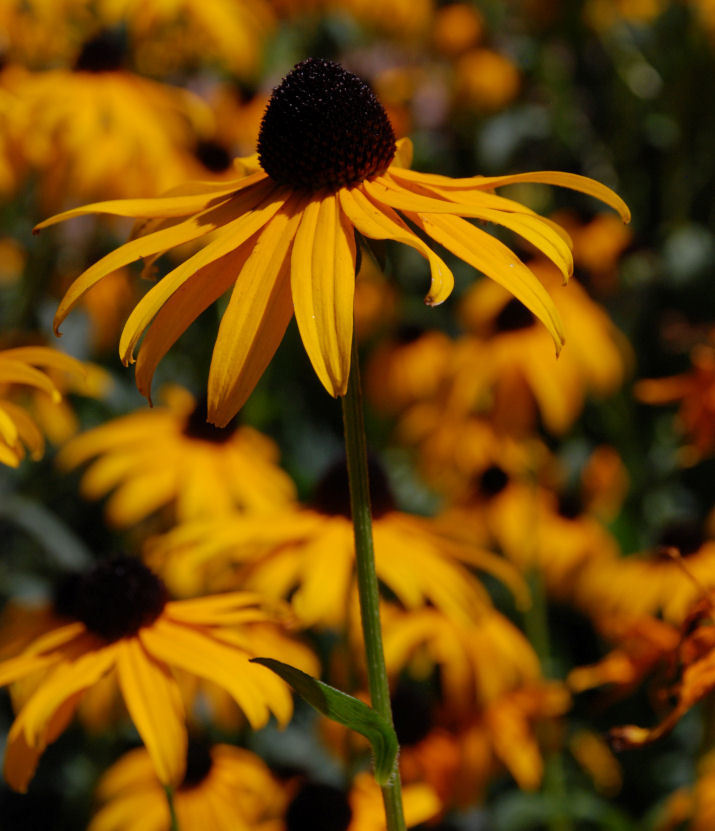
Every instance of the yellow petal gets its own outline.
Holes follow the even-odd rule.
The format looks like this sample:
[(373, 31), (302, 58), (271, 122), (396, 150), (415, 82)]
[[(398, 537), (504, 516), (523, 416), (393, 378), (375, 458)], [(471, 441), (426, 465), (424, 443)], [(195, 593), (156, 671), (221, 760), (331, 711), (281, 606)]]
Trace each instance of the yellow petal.
[(255, 233), (260, 230), (285, 202), (284, 196), (275, 189), (256, 208), (223, 226), (214, 239), (198, 252), (166, 275), (145, 295), (132, 312), (121, 334), (119, 352), (125, 365), (134, 361), (134, 349), (142, 333), (169, 297), (200, 269), (238, 248)]
[(271, 220), (260, 235), (238, 276), (228, 305), (221, 321), (213, 352), (208, 382), (208, 421), (224, 427), (246, 401), (273, 355), (284, 334), (293, 312), (288, 271), (288, 251), (300, 219), (299, 201), (293, 198)]
[(49, 367), (73, 374), (81, 378), (86, 377), (87, 369), (79, 360), (56, 349), (39, 346), (28, 346), (26, 347), (19, 347), (3, 350), (0, 354), (0, 358), (8, 358), (41, 367)]
[(544, 324), (554, 340), (558, 354), (564, 342), (563, 326), (558, 312), (550, 296), (538, 279), (518, 258), (513, 252), (492, 236), (459, 217), (429, 214), (407, 214), (415, 223), (440, 244), (505, 288), (529, 309)]
[(112, 644), (83, 652), (79, 656), (64, 661), (49, 674), (23, 707), (23, 714), (26, 739), (30, 745), (42, 746), (48, 726), (54, 715), (64, 703), (94, 684), (110, 670), (116, 658), (116, 644)]
[(93, 203), (63, 212), (47, 219), (37, 225), (34, 232), (74, 217), (95, 213), (104, 213), (127, 217), (141, 218), (185, 216), (201, 211), (239, 191), (259, 183), (268, 177), (262, 170), (245, 178), (225, 184), (219, 184), (211, 191), (201, 188), (198, 192), (186, 195), (158, 197), (154, 198), (115, 200)]
[(430, 305), (436, 305), (444, 301), (453, 290), (454, 280), (452, 273), (445, 263), (416, 235), (408, 227), (390, 207), (374, 205), (358, 187), (352, 190), (342, 189), (339, 193), (341, 207), (352, 224), (365, 236), (374, 239), (391, 239), (414, 248), (428, 260), (431, 271), (431, 286), (424, 301)]
[(255, 666), (249, 663), (247, 655), (216, 640), (207, 631), (192, 627), (179, 625), (160, 619), (152, 626), (140, 630), (139, 637), (148, 652), (158, 658), (189, 673), (212, 681), (227, 691), (243, 710), (251, 726), (257, 729), (265, 725), (269, 716), (267, 702), (258, 693), (252, 680)]
[(195, 215), (184, 221), (131, 240), (105, 256), (84, 271), (72, 284), (62, 299), (55, 316), (54, 325), (55, 334), (71, 310), (88, 290), (107, 275), (137, 260), (159, 254), (184, 243), (198, 239), (222, 227), (231, 227), (230, 223), (234, 223), (270, 193), (273, 187), (269, 182), (248, 190), (216, 208)]
[(41, 371), (22, 362), (9, 359), (2, 359), (2, 353), (0, 353), (0, 383), (17, 383), (35, 387), (44, 391), (56, 401), (60, 401), (62, 396), (50, 378)]
[(244, 245), (219, 260), (198, 271), (167, 300), (146, 332), (137, 355), (135, 377), (138, 390), (151, 401), (151, 386), (154, 373), (159, 363), (176, 341), (198, 316), (232, 286), (251, 252), (249, 245)]
[(118, 681), (129, 713), (154, 763), (158, 777), (163, 784), (179, 785), (185, 771), (187, 744), (187, 734), (185, 724), (185, 714), (178, 686), (165, 664), (156, 660), (146, 653), (140, 642), (135, 637), (120, 640), (117, 658)]
[(311, 200), (304, 209), (300, 225), (296, 234), (291, 257), (291, 287), (296, 320), (306, 351), (319, 378), (329, 393), (334, 396), (346, 394), (349, 371), (352, 341), (355, 274), (355, 247), (354, 232), (342, 213), (335, 195), (331, 194), (320, 199)]
[(457, 190), (488, 189), (524, 182), (531, 182), (566, 187), (594, 197), (614, 208), (620, 215), (624, 222), (629, 222), (631, 217), (630, 211), (624, 200), (611, 189), (588, 177), (556, 171), (539, 171), (499, 176), (486, 177), (480, 176), (460, 179), (408, 170), (398, 169), (394, 173), (405, 179)]

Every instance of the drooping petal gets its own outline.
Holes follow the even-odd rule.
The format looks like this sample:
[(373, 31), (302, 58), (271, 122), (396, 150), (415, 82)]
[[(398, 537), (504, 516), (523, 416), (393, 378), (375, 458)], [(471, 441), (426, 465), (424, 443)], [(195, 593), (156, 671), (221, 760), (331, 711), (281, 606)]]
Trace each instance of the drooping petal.
[[(533, 212), (512, 209), (512, 204), (520, 208), (519, 203), (511, 203), (496, 196), (477, 192), (465, 193), (446, 190), (441, 192), (415, 183), (411, 186), (407, 186), (408, 195), (403, 204), (410, 202), (415, 206), (414, 210), (424, 213), (431, 213), (430, 206), (439, 214), (438, 203), (446, 205), (451, 209), (447, 213), (478, 219), (500, 225), (520, 235), (538, 249), (558, 267), (566, 283), (573, 273), (572, 246), (567, 234), (558, 224), (544, 218)], [(403, 199), (406, 192), (401, 188)], [(505, 207), (502, 202), (510, 203)], [(410, 196), (417, 198), (410, 201)], [(425, 202), (423, 196), (430, 201)]]
[(250, 664), (247, 655), (221, 643), (204, 630), (175, 624), (159, 619), (153, 626), (140, 630), (139, 637), (148, 652), (158, 658), (191, 674), (213, 681), (228, 692), (242, 709), (252, 727), (257, 729), (265, 725), (269, 716), (268, 704), (256, 689), (253, 678), (256, 665)]
[(346, 393), (350, 364), (353, 324), (356, 250), (353, 230), (344, 217), (334, 193), (319, 199), (311, 200), (304, 209), (300, 225), (295, 236), (291, 260), (291, 287), (296, 319), (303, 343), (317, 375), (329, 393), (335, 397)]
[(288, 251), (300, 219), (299, 201), (293, 198), (268, 224), (259, 237), (237, 278), (228, 306), (222, 318), (213, 352), (208, 382), (208, 420), (221, 427), (225, 426), (247, 399), (281, 341), (293, 312), (288, 269)]
[[(22, 442), (29, 450), (33, 459), (37, 460), (43, 455), (44, 449), (44, 439), (40, 430), (23, 408), (5, 400), (0, 407), (0, 423), (5, 412), (14, 423), (17, 429), (17, 435)], [(2, 433), (2, 425), (0, 424), (0, 433)]]
[(512, 184), (527, 182), (560, 186), (579, 191), (596, 198), (615, 209), (625, 222), (629, 222), (631, 217), (630, 211), (624, 200), (611, 189), (592, 179), (581, 175), (556, 171), (538, 171), (487, 177), (453, 178), (397, 168), (394, 173), (403, 179), (433, 184), (440, 187), (458, 190), (479, 189), (491, 189)]
[(439, 256), (434, 253), (420, 238), (411, 231), (394, 210), (386, 206), (376, 207), (359, 188), (351, 190), (343, 189), (338, 192), (341, 206), (347, 217), (357, 230), (365, 236), (374, 239), (391, 239), (412, 247), (428, 260), (431, 271), (431, 285), (424, 302), (430, 305), (436, 305), (444, 301), (452, 291), (454, 284), (454, 279), (451, 271)]
[(86, 376), (87, 370), (79, 360), (56, 349), (40, 346), (25, 346), (12, 348), (3, 350), (0, 355), (4, 359), (12, 359), (38, 367), (50, 367), (80, 377)]
[(39, 747), (44, 746), (48, 727), (54, 715), (65, 702), (94, 684), (110, 670), (116, 658), (116, 643), (82, 652), (78, 657), (68, 658), (52, 670), (22, 708), (25, 735), (29, 744)]
[(69, 210), (53, 216), (35, 226), (34, 232), (74, 217), (96, 213), (102, 213), (125, 217), (142, 218), (184, 216), (196, 213), (237, 192), (257, 184), (268, 178), (264, 172), (260, 171), (244, 178), (224, 184), (218, 184), (211, 191), (203, 187), (196, 192), (185, 195), (168, 195), (154, 198), (113, 200), (94, 203)]
[(558, 312), (550, 296), (538, 279), (519, 259), (513, 252), (495, 238), (460, 217), (431, 214), (409, 213), (408, 217), (440, 244), (505, 288), (529, 309), (546, 327), (554, 341), (558, 353), (564, 342), (563, 326)]
[(223, 226), (214, 239), (198, 252), (166, 275), (146, 294), (133, 310), (122, 332), (119, 349), (120, 355), (125, 365), (134, 361), (134, 350), (143, 332), (169, 297), (199, 270), (238, 248), (265, 225), (284, 203), (285, 197), (279, 190), (273, 190), (256, 208)]
[(166, 665), (147, 654), (137, 638), (125, 638), (120, 641), (117, 656), (117, 671), (119, 684), (129, 713), (154, 763), (158, 777), (163, 784), (178, 785), (181, 781), (186, 765), (187, 735), (184, 709), (178, 686)]
[(154, 373), (159, 363), (176, 341), (196, 318), (232, 286), (251, 252), (250, 241), (237, 250), (198, 271), (165, 302), (146, 332), (137, 355), (135, 378), (138, 390), (151, 402), (151, 386)]
[(61, 394), (49, 377), (39, 370), (25, 363), (10, 359), (2, 359), (0, 363), (0, 383), (16, 383), (35, 387), (47, 393), (56, 403), (62, 399)]
[(182, 222), (174, 223), (146, 235), (133, 239), (106, 255), (83, 272), (72, 284), (59, 305), (53, 325), (56, 334), (64, 320), (84, 294), (93, 286), (107, 275), (137, 260), (159, 254), (184, 243), (198, 239), (223, 227), (229, 227), (263, 200), (275, 188), (269, 183), (264, 183), (242, 193), (217, 207), (194, 215)]
[(7, 784), (16, 791), (25, 793), (36, 769), (40, 757), (46, 746), (56, 740), (72, 720), (81, 694), (75, 694), (63, 702), (49, 719), (42, 739), (31, 744), (27, 740), (24, 711), (20, 712), (8, 733), (4, 764), (4, 777)]

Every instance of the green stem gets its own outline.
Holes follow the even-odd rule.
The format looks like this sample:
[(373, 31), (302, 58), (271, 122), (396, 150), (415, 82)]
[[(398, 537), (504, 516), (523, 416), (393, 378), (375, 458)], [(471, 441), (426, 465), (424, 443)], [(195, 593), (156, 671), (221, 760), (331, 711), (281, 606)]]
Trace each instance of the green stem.
[(166, 796), (170, 817), (170, 831), (180, 831), (180, 828), (175, 808), (174, 799), (174, 789), (169, 785), (165, 785), (164, 789)]
[[(379, 610), (379, 593), (374, 554), (368, 472), (368, 462), (362, 396), (356, 340), (353, 334), (351, 363), (347, 394), (341, 399), (343, 418), (352, 515), (355, 541), (357, 579), (370, 695), (373, 708), (391, 723), (393, 722), (388, 681), (384, 657)], [(388, 831), (404, 831), (405, 827), (402, 803), (400, 776), (396, 759), (392, 777), (382, 789)]]

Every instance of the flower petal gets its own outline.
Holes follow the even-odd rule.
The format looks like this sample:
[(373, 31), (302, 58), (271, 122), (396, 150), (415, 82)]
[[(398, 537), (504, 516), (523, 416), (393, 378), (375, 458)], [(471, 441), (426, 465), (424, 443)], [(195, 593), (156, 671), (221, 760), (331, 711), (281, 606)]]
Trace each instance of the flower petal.
[(165, 664), (148, 655), (137, 638), (125, 638), (120, 641), (117, 656), (118, 681), (129, 713), (154, 763), (158, 777), (163, 784), (178, 785), (184, 775), (188, 737), (185, 725), (185, 713), (178, 686)]
[(125, 365), (134, 361), (134, 349), (142, 333), (169, 297), (200, 269), (236, 249), (264, 226), (268, 221), (284, 204), (285, 198), (279, 190), (274, 190), (254, 209), (223, 226), (214, 239), (198, 252), (165, 276), (145, 295), (132, 312), (121, 334), (119, 352)]
[(174, 223), (146, 235), (133, 239), (106, 255), (83, 272), (72, 284), (59, 305), (53, 325), (56, 335), (63, 321), (81, 298), (90, 288), (110, 273), (140, 259), (163, 253), (170, 249), (236, 223), (275, 188), (271, 183), (263, 183), (242, 193), (217, 207), (192, 216), (182, 222)]
[(221, 643), (210, 635), (208, 631), (193, 627), (174, 624), (168, 621), (159, 619), (154, 625), (140, 630), (139, 638), (149, 653), (160, 659), (189, 673), (212, 681), (227, 691), (244, 711), (249, 722), (254, 729), (262, 728), (268, 720), (269, 712), (267, 702), (257, 689), (253, 681), (255, 665), (249, 663), (247, 654)]
[(495, 238), (460, 217), (433, 214), (409, 213), (408, 217), (440, 244), (505, 288), (529, 309), (544, 324), (554, 340), (558, 354), (564, 342), (563, 326), (558, 312), (550, 296), (538, 279), (519, 259), (513, 252)]
[(197, 272), (167, 300), (146, 332), (137, 355), (135, 377), (138, 390), (151, 402), (151, 386), (154, 373), (159, 363), (176, 341), (201, 313), (231, 288), (251, 252), (250, 242)]
[(614, 208), (620, 215), (624, 222), (629, 222), (631, 217), (630, 211), (624, 200), (611, 189), (592, 179), (581, 175), (556, 171), (538, 171), (500, 176), (485, 177), (455, 178), (401, 169), (395, 171), (400, 178), (457, 190), (480, 189), (491, 189), (516, 183), (529, 182), (566, 187), (594, 197)]
[(63, 212), (47, 219), (35, 226), (34, 232), (74, 217), (95, 213), (105, 213), (119, 216), (140, 218), (186, 216), (204, 210), (222, 198), (227, 198), (239, 191), (259, 183), (268, 177), (264, 172), (260, 171), (242, 179), (223, 184), (219, 184), (211, 191), (201, 188), (198, 192), (186, 195), (167, 195), (155, 198), (115, 200), (93, 203)]
[(213, 352), (208, 382), (208, 420), (221, 427), (226, 425), (248, 398), (273, 355), (284, 334), (293, 313), (288, 274), (288, 251), (300, 219), (299, 200), (293, 199), (284, 206), (263, 230), (238, 276), (228, 305), (221, 321)]
[(359, 232), (372, 239), (391, 239), (414, 248), (428, 260), (431, 271), (431, 285), (424, 302), (430, 305), (436, 305), (444, 301), (452, 291), (454, 284), (454, 279), (451, 271), (439, 256), (432, 251), (417, 235), (413, 233), (391, 207), (374, 205), (358, 187), (352, 190), (342, 189), (339, 193), (341, 207), (350, 221)]
[(300, 225), (295, 236), (291, 261), (291, 287), (296, 319), (303, 343), (318, 377), (332, 396), (344, 395), (347, 389), (352, 343), (356, 254), (354, 232), (340, 210), (336, 196), (331, 194), (320, 199), (311, 200), (304, 209)]

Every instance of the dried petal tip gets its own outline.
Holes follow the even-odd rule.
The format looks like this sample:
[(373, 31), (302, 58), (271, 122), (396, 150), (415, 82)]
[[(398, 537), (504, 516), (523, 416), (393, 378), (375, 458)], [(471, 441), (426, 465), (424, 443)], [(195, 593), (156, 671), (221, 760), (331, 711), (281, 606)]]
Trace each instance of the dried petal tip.
[(296, 65), (273, 92), (262, 121), (258, 141), (258, 150), (261, 166), (276, 182), (312, 192), (326, 189), (335, 191), (343, 187), (352, 187), (386, 170), (395, 155), (396, 147), (395, 136), (386, 112), (366, 83), (337, 64), (327, 60), (311, 58)]

